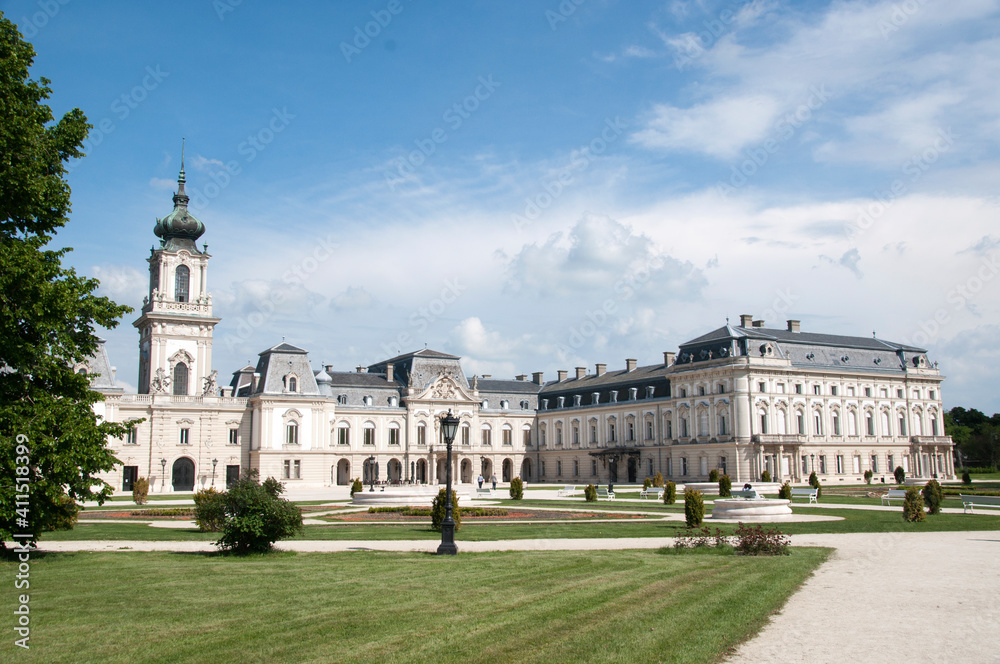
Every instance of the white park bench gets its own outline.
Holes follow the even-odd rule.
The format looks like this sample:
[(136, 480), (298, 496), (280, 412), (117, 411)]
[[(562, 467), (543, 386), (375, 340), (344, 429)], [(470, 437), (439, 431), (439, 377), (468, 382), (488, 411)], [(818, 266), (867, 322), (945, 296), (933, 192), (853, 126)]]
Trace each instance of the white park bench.
[(731, 497), (735, 498), (739, 498), (752, 499), (761, 498), (760, 494), (754, 489), (747, 490), (733, 490), (731, 493)]
[(664, 489), (663, 487), (651, 487), (653, 486), (644, 488), (640, 492), (640, 498), (645, 498), (652, 497), (656, 499), (661, 499), (663, 495)]
[(804, 489), (806, 488), (791, 488), (791, 494), (792, 498), (799, 497), (809, 497), (809, 503), (816, 502), (818, 505), (818, 491), (814, 488)]
[(605, 500), (615, 500), (615, 493), (611, 490), (610, 493), (606, 487), (597, 487), (597, 496), (598, 500), (604, 499)]
[(574, 495), (576, 491), (576, 487), (572, 485), (566, 485), (561, 489), (557, 491), (557, 497), (563, 497), (570, 496)]
[(963, 504), (964, 512), (975, 511), (972, 509), (976, 506), (982, 507), (1000, 508), (1000, 496), (991, 496), (969, 495), (959, 494)]
[(881, 500), (883, 505), (890, 504), (892, 500), (905, 500), (906, 494), (906, 490), (902, 489), (889, 489), (887, 493), (881, 495)]

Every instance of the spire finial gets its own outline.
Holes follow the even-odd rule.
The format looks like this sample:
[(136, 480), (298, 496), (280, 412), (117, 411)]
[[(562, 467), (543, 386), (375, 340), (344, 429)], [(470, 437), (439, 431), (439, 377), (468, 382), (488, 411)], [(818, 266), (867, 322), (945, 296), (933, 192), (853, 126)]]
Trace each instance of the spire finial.
[(186, 178), (184, 165), (185, 147), (185, 138), (182, 137), (182, 148), (181, 165), (178, 178), (178, 188), (177, 193), (174, 198), (175, 207), (180, 206), (186, 207), (189, 200), (189, 198), (186, 194), (185, 187)]

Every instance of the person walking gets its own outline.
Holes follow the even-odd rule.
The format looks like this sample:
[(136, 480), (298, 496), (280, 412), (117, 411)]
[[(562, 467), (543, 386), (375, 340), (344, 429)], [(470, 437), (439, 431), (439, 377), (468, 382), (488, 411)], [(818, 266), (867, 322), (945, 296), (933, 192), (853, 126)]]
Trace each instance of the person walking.
[(492, 485), (492, 489), (495, 491), (497, 487), (497, 478), (495, 474), (493, 474), (491, 478)]
[(480, 473), (478, 477), (478, 485), (481, 490), (482, 487), (484, 482), (484, 478), (482, 474)]

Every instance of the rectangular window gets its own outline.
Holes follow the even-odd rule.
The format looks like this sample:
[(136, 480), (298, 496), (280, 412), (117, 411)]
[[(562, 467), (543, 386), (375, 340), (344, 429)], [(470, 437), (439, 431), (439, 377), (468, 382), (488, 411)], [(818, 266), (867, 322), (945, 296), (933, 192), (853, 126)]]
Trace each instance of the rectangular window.
[(804, 454), (801, 458), (801, 465), (802, 473), (804, 474), (809, 472), (808, 465), (808, 459)]
[(349, 445), (350, 441), (350, 431), (348, 427), (340, 427), (337, 429), (338, 435), (338, 445)]
[(132, 491), (134, 482), (138, 479), (139, 475), (138, 473), (139, 469), (138, 466), (124, 466), (123, 471), (123, 478), (122, 491), (127, 492)]
[(556, 476), (561, 477), (562, 474), (561, 469), (561, 460), (557, 460)]
[(705, 387), (703, 386), (699, 386), (698, 388), (698, 392), (699, 396), (705, 396)]
[(597, 445), (597, 429), (596, 425), (591, 425), (590, 430), (590, 441), (592, 445)]
[(725, 415), (719, 415), (719, 426), (718, 424), (719, 431), (719, 435), (724, 436), (728, 434), (727, 428), (727, 424)]
[(179, 436), (179, 444), (184, 445), (190, 444), (190, 428), (181, 428)]
[(868, 436), (874, 436), (875, 432), (874, 417), (869, 412), (866, 416), (866, 430)]
[(821, 386), (819, 385), (814, 385), (813, 388), (813, 394), (816, 395), (820, 395), (821, 393)]
[(487, 446), (491, 445), (491, 429), (482, 429), (481, 437), (481, 441), (482, 445)]
[(852, 457), (852, 469), (854, 474), (861, 474), (861, 457), (856, 455)]
[(291, 475), (291, 460), (284, 460), (282, 470), (282, 479), (290, 479)]
[(239, 480), (240, 474), (240, 465), (226, 465), (226, 487), (228, 488), (235, 484)]
[(905, 416), (900, 415), (899, 419), (899, 423), (898, 430), (900, 436), (907, 436), (906, 429), (906, 423)]
[(502, 430), (502, 444), (506, 446), (512, 446), (512, 436), (513, 432), (512, 429), (506, 428)]
[(654, 425), (652, 421), (647, 421), (646, 426), (646, 440), (653, 440), (654, 436)]
[(796, 384), (795, 387), (795, 393), (798, 394), (803, 394), (803, 390), (804, 388), (802, 384)]
[[(719, 466), (720, 473), (724, 475), (727, 474), (727, 457), (723, 456), (719, 456)], [(650, 467), (652, 467), (652, 460), (650, 460)]]
[(871, 455), (871, 469), (873, 473), (879, 473), (878, 464), (878, 455)]
[(762, 393), (767, 391), (766, 390), (766, 383), (762, 381), (758, 383), (758, 391)]
[(888, 389), (886, 388), (880, 388), (880, 397), (883, 398), (887, 398), (888, 396)]
[[(461, 443), (463, 446), (467, 446), (471, 445), (470, 436), (471, 438), (471, 428), (467, 426), (463, 426), (461, 432)], [(526, 434), (530, 437), (530, 433)], [(528, 442), (530, 442), (530, 438), (529, 439)]]
[(540, 476), (544, 478), (546, 474), (545, 469), (545, 461), (541, 460), (539, 463)]
[(301, 462), (298, 460), (294, 460), (292, 468), (292, 479), (301, 479)]
[(681, 461), (681, 476), (687, 476), (688, 472), (688, 465), (687, 461), (688, 461), (686, 457), (681, 457), (680, 461)]
[(784, 394), (785, 392), (785, 384), (783, 383), (778, 383), (776, 386), (776, 392), (780, 394)]
[(855, 396), (855, 387), (853, 386), (849, 386), (848, 389), (848, 396), (852, 397)]
[(579, 474), (579, 461), (574, 459), (573, 464), (573, 476), (578, 478)]
[(635, 426), (633, 422), (627, 422), (627, 440), (632, 443), (635, 439)]
[(814, 415), (814, 431), (815, 435), (823, 435), (822, 419), (821, 414), (817, 412)]
[(648, 473), (651, 477), (654, 473), (654, 467), (653, 460), (651, 457), (648, 461)]
[(423, 446), (421, 445), (426, 445), (426, 426), (419, 426), (417, 429), (417, 444)]
[(839, 390), (838, 386), (831, 386), (831, 395), (836, 396), (838, 395), (839, 391)]
[(388, 445), (400, 445), (399, 434), (399, 428), (391, 427), (388, 431)]
[(523, 430), (523, 443), (525, 447), (529, 447), (531, 444), (531, 432), (530, 428)]
[(804, 414), (800, 412), (796, 416), (796, 420), (797, 434), (801, 435), (805, 435)]
[(930, 390), (929, 393), (929, 399), (931, 400), (935, 400), (936, 398), (936, 391), (934, 390)]
[(896, 394), (897, 392), (897, 398), (903, 398), (904, 396), (904, 390), (902, 389), (897, 389)]
[(608, 441), (614, 443), (612, 442), (616, 442), (616, 428), (613, 423), (609, 425), (608, 436)]
[(596, 477), (598, 475), (598, 471), (597, 462), (596, 460), (592, 460), (591, 475)]
[(717, 385), (717, 391), (720, 395), (725, 393), (725, 385), (721, 383)]
[(298, 427), (296, 423), (289, 423), (286, 428), (286, 440), (287, 444), (292, 445), (298, 445)]
[(871, 397), (872, 395), (872, 388), (870, 387), (865, 387), (864, 389), (865, 397)]
[(229, 429), (229, 435), (228, 439), (230, 445), (239, 445), (239, 433), (238, 429)]
[(671, 439), (673, 438), (672, 429), (672, 420), (667, 420), (666, 423), (666, 437), (667, 439)]
[(826, 455), (820, 455), (819, 460), (819, 468), (821, 474), (826, 474), (827, 472), (826, 459)]
[(372, 427), (364, 427), (364, 436), (363, 445), (375, 445), (375, 429)]
[(128, 430), (126, 437), (125, 444), (129, 445), (133, 445), (137, 444), (135, 428), (131, 427)]
[(894, 461), (894, 455), (890, 454), (888, 455), (887, 456), (887, 471), (891, 471), (894, 470), (895, 466)]
[(562, 430), (561, 426), (556, 428), (556, 446), (563, 446), (563, 439)]
[(573, 427), (573, 438), (572, 442), (574, 446), (579, 446), (580, 442), (580, 433), (579, 426), (575, 425)]
[(836, 474), (844, 474), (844, 459), (843, 455), (838, 455), (835, 457), (836, 465)]
[(833, 429), (833, 434), (837, 436), (841, 435), (840, 419), (839, 415), (835, 413), (832, 417)]

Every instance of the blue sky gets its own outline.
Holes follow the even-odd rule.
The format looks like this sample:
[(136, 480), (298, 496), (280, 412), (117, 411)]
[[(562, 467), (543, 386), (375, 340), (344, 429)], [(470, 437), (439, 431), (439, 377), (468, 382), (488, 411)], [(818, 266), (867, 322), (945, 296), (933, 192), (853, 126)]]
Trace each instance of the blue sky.
[[(38, 51), (32, 75), (50, 78), (57, 115), (79, 106), (94, 125), (85, 158), (72, 167), (73, 216), (59, 238), (79, 271), (102, 279), (102, 292), (139, 308), (154, 220), (170, 211), (183, 137), (187, 140), (188, 185), (212, 258), (210, 286), (218, 316), (213, 364), (225, 376), (283, 338), (308, 350), (312, 361), (348, 369), (426, 345), (463, 356), (466, 371), (502, 377), (605, 363), (619, 369), (628, 356), (650, 365), (684, 341), (748, 312), (776, 327), (799, 318), (805, 330), (878, 337), (927, 347), (946, 375), (944, 402), (998, 412), (1000, 367), (998, 141), (1000, 134), (1000, 7), (998, 2), (660, 2), (592, 0), (505, 3), (395, 1), (281, 4), (203, 0), (163, 4), (39, 0), (0, 3)], [(105, 336), (121, 382), (135, 385), (137, 337), (130, 318)]]

